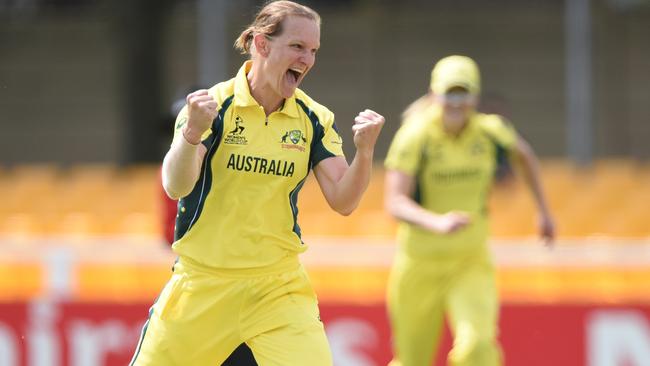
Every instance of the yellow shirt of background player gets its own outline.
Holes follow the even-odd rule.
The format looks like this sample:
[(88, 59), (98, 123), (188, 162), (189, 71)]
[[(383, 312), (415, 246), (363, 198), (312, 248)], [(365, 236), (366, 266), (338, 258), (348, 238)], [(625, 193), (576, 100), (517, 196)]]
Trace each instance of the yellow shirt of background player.
[(484, 247), (488, 237), (487, 204), (488, 196), (499, 159), (506, 159), (509, 151), (515, 147), (517, 139), (515, 130), (500, 116), (475, 113), (458, 137), (450, 135), (443, 130), (439, 107), (431, 106), (426, 110), (406, 120), (398, 131), (389, 150), (385, 163), (386, 168), (400, 171), (414, 177), (416, 182), (414, 198), (425, 209), (438, 213), (453, 211), (464, 211), (471, 216), (471, 224), (456, 233), (444, 235), (431, 232), (409, 223), (400, 222), (398, 232), (398, 242), (402, 243), (402, 249), (407, 255), (419, 258), (434, 258), (447, 255), (457, 256), (473, 252), (478, 248)]

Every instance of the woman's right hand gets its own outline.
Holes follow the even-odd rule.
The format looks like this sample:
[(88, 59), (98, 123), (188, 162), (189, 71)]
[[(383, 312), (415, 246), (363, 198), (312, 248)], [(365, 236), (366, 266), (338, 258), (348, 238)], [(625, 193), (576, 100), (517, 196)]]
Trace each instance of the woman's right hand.
[(195, 145), (200, 144), (203, 133), (211, 127), (213, 121), (216, 117), (217, 113), (217, 103), (211, 95), (209, 95), (208, 90), (202, 89), (189, 94), (186, 98), (188, 118), (187, 124), (183, 128), (183, 135), (188, 142)]
[(428, 228), (430, 230), (436, 233), (441, 234), (450, 234), (458, 231), (466, 226), (471, 223), (471, 219), (469, 215), (465, 212), (457, 211), (453, 211), (447, 213), (438, 215), (433, 219)]

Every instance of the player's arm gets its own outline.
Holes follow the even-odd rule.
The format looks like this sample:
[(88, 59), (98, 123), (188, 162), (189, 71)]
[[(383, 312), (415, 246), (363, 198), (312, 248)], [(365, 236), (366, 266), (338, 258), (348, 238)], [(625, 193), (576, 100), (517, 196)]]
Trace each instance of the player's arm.
[(326, 200), (331, 208), (343, 215), (349, 215), (356, 209), (369, 183), (372, 170), (374, 147), (378, 136), (385, 121), (384, 117), (371, 110), (364, 110), (355, 119), (355, 123), (352, 127), (356, 149), (355, 157), (349, 167), (344, 157), (337, 156), (325, 159), (318, 163), (314, 168), (314, 174)]
[(515, 163), (519, 168), (526, 184), (530, 190), (536, 203), (539, 215), (539, 225), (540, 235), (547, 245), (551, 245), (555, 237), (555, 230), (553, 221), (545, 197), (541, 183), (538, 160), (532, 148), (526, 140), (518, 135), (514, 153)]
[(412, 199), (415, 188), (415, 178), (412, 176), (398, 170), (387, 169), (385, 179), (385, 198), (384, 196), (385, 207), (389, 214), (398, 220), (407, 222), (421, 227), (427, 230), (438, 233), (443, 234), (455, 232), (470, 223), (469, 215), (461, 212), (451, 212), (443, 214), (438, 214), (430, 211), (424, 208)]
[(187, 103), (187, 123), (181, 127), (181, 132), (174, 140), (163, 161), (162, 174), (163, 187), (170, 198), (178, 199), (189, 194), (198, 180), (203, 159), (207, 151), (206, 147), (201, 144), (201, 138), (204, 132), (209, 128), (216, 115), (217, 102), (209, 95), (207, 90), (199, 90), (188, 95), (186, 99)]

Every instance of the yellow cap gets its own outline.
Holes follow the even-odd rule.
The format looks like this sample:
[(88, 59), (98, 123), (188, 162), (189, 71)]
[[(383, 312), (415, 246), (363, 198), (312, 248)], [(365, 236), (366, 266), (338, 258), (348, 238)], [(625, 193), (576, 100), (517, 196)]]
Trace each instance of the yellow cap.
[(467, 89), (469, 93), (477, 95), (480, 91), (480, 73), (477, 65), (475, 61), (468, 57), (464, 56), (453, 55), (444, 58), (437, 62), (431, 73), (431, 90), (435, 93), (440, 95), (444, 94), (450, 89), (454, 87), (461, 87)]

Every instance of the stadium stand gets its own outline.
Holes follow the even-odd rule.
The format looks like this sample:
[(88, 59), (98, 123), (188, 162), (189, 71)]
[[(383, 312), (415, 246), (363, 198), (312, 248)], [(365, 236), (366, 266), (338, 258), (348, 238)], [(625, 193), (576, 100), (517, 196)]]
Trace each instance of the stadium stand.
[[(143, 301), (154, 297), (167, 279), (173, 255), (162, 240), (159, 168), (155, 166), (74, 165), (69, 167), (46, 165), (26, 165), (0, 169), (0, 187), (5, 193), (4, 203), (0, 208), (0, 243), (3, 249), (0, 259), (0, 302), (40, 297), (58, 285), (48, 279), (61, 277), (70, 279), (63, 296), (84, 301)], [(543, 162), (544, 182), (558, 224), (561, 248), (551, 253), (536, 243), (532, 202), (523, 185), (515, 180), (506, 180), (495, 187), (490, 204), (501, 209), (492, 211), (492, 228), (499, 271), (498, 278), (503, 298), (511, 302), (542, 301), (597, 301), (601, 302), (648, 301), (650, 294), (643, 290), (650, 279), (646, 242), (650, 236), (650, 165), (630, 161), (609, 160), (598, 162), (589, 168), (579, 168), (563, 161)], [(394, 248), (392, 242), (397, 224), (383, 211), (383, 170), (377, 166), (368, 191), (356, 212), (347, 218), (334, 214), (327, 206), (314, 179), (309, 178), (299, 196), (300, 224), (312, 247), (304, 256), (313, 282), (321, 297), (330, 301), (382, 302), (390, 262)]]
[[(6, 195), (0, 211), (0, 236), (34, 236), (59, 235), (66, 236), (133, 235), (156, 236), (160, 234), (157, 166), (140, 166), (121, 168), (111, 165), (81, 165), (64, 168), (51, 165), (33, 165), (3, 169), (0, 175), (0, 187)], [(557, 220), (560, 237), (610, 236), (636, 238), (650, 237), (650, 165), (624, 160), (603, 160), (588, 168), (579, 168), (563, 161), (548, 161), (543, 163), (544, 179), (550, 203)], [(310, 177), (299, 195), (300, 214), (299, 219), (304, 232), (315, 235), (390, 237), (394, 234), (396, 224), (383, 212), (383, 170), (376, 168), (372, 182), (357, 211), (349, 217), (340, 217), (330, 212), (314, 179)], [(495, 187), (489, 206), (501, 208), (491, 212), (493, 236), (500, 238), (530, 237), (535, 234), (532, 202), (520, 181), (508, 181)]]

